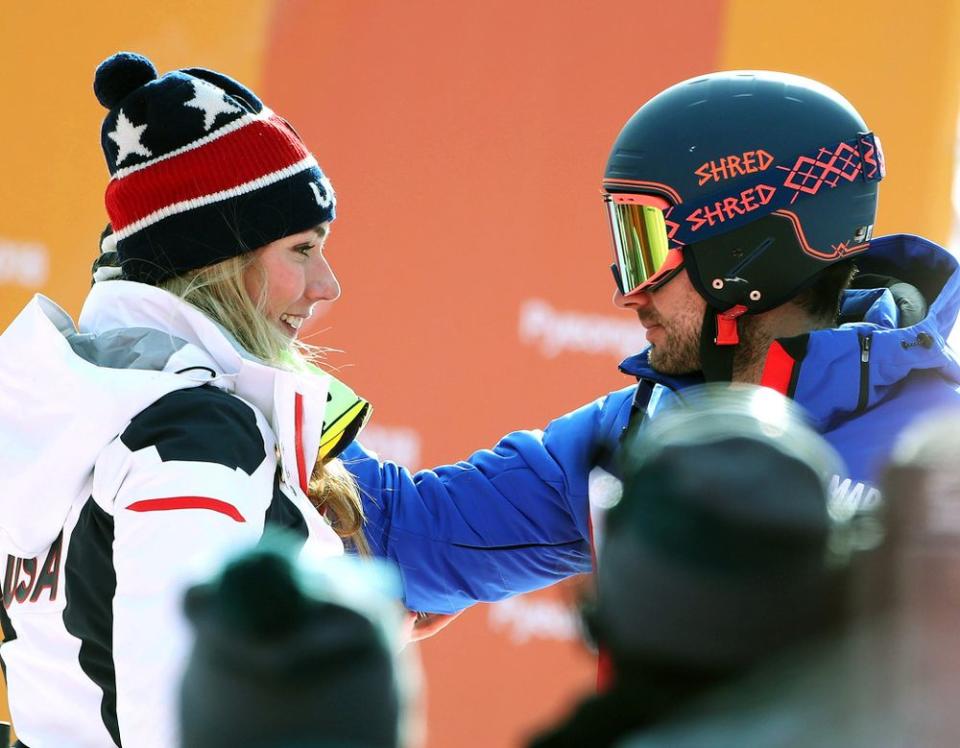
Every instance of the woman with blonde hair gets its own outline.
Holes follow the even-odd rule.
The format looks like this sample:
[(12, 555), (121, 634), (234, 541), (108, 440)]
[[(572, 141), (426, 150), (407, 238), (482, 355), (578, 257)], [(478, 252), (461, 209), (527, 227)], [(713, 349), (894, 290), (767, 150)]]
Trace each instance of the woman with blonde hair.
[(587, 479), (596, 445), (621, 433), (630, 398), (606, 398), (555, 421), (545, 432), (518, 432), (462, 463), (415, 474), (380, 460), (352, 441), (370, 413), (368, 403), (310, 362), (315, 352), (296, 338), (316, 303), (336, 300), (341, 289), (322, 251), (337, 209), (333, 188), (295, 131), (247, 88), (223, 74), (195, 67), (159, 75), (147, 58), (122, 52), (100, 64), (93, 89), (107, 110), (100, 137), (111, 177), (105, 198), (111, 226), (77, 325), (49, 299), (35, 296), (0, 338), (0, 558), (6, 559), (0, 615), (5, 641), (0, 649), (15, 728), (24, 746), (174, 746), (174, 698), (187, 640), (180, 604), (182, 591), (204, 559), (218, 560), (232, 547), (258, 541), (268, 524), (288, 529), (314, 554), (339, 555), (346, 549), (390, 557), (400, 566), (405, 605), (417, 614), (419, 635), (428, 634), (469, 604), (534, 589), (590, 568)]
[(50, 300), (37, 295), (0, 338), (0, 446), (4, 489), (0, 498), (0, 560), (5, 560), (2, 657), (17, 736), (26, 746), (175, 746), (175, 693), (188, 639), (179, 600), (191, 575), (232, 548), (256, 542), (268, 525), (287, 528), (315, 555), (342, 555), (345, 542), (362, 547), (359, 495), (335, 456), (367, 418), (368, 404), (310, 363), (311, 351), (295, 340), (298, 328), (317, 302), (336, 300), (340, 288), (322, 252), (337, 205), (330, 183), (293, 129), (242, 85), (219, 73), (198, 69), (175, 71), (160, 77), (148, 59), (123, 52), (103, 62), (97, 72), (94, 92), (109, 112), (102, 127), (102, 144), (111, 176), (105, 197), (113, 232), (104, 242), (121, 267), (100, 264), (77, 325)]

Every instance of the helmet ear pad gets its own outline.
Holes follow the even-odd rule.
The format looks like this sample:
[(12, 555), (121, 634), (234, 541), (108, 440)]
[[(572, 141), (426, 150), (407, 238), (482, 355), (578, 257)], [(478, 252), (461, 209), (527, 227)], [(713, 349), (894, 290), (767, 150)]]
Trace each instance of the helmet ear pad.
[(693, 286), (712, 308), (722, 311), (741, 305), (750, 313), (760, 313), (782, 305), (813, 282), (819, 272), (843, 257), (826, 260), (817, 259), (804, 251), (791, 221), (785, 216), (770, 214), (738, 229), (683, 247), (684, 263)]

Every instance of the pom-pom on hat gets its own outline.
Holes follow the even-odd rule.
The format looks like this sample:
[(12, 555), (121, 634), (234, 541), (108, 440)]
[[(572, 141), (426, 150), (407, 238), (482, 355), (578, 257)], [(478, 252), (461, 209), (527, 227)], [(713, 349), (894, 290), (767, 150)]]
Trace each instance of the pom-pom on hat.
[(95, 72), (94, 91), (100, 103), (109, 110), (101, 130), (101, 142), (111, 176), (105, 199), (124, 278), (154, 284), (193, 269), (208, 266), (334, 219), (336, 200), (331, 184), (292, 127), (268, 108), (245, 86), (221, 73), (200, 68), (177, 70), (161, 76), (147, 57), (123, 51), (103, 61)]

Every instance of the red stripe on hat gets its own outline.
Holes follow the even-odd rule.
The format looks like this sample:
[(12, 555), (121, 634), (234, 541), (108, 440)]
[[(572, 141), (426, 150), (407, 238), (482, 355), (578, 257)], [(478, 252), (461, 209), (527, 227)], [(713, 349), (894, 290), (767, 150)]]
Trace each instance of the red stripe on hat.
[(165, 511), (183, 509), (204, 509), (214, 511), (225, 515), (240, 523), (247, 521), (235, 506), (226, 502), (212, 498), (195, 496), (184, 496), (142, 500), (130, 504), (127, 509), (138, 512)]
[(789, 388), (796, 362), (777, 341), (770, 346), (760, 382), (761, 386), (773, 389), (786, 396), (790, 395)]
[(128, 226), (169, 206), (234, 188), (296, 164), (309, 156), (307, 149), (284, 121), (274, 115), (264, 120), (255, 120), (221, 137), (172, 157), (166, 158), (110, 181), (106, 193), (106, 206), (114, 232), (119, 232)]

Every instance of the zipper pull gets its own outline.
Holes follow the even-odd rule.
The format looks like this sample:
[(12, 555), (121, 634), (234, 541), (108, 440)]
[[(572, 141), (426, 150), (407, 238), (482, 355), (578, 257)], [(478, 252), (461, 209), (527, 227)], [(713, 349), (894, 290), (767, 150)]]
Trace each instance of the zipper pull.
[(859, 412), (865, 409), (868, 403), (869, 396), (870, 352), (872, 341), (872, 335), (866, 335), (858, 338), (861, 352), (860, 361), (860, 371), (859, 394), (857, 410)]

